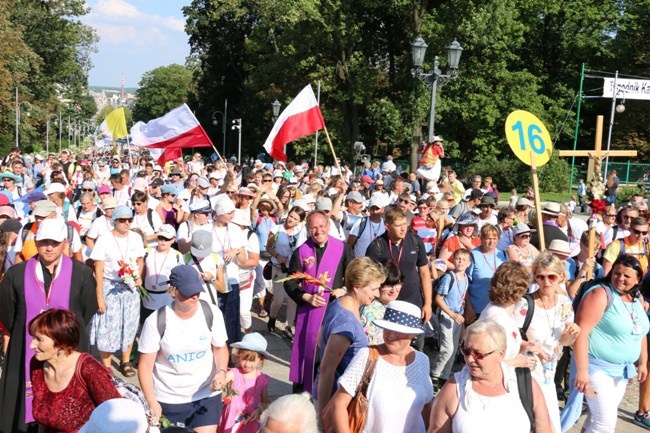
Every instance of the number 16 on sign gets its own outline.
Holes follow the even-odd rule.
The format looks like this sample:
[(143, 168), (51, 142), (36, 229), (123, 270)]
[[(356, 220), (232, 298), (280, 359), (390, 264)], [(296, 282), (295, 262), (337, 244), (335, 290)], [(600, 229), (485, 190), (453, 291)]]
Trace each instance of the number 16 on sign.
[(506, 121), (505, 126), (506, 137), (509, 144), (515, 155), (523, 162), (531, 167), (532, 180), (535, 197), (535, 208), (537, 216), (540, 251), (544, 251), (544, 235), (541, 224), (541, 211), (537, 172), (537, 168), (547, 163), (552, 153), (552, 144), (550, 136), (547, 129), (541, 121), (536, 116), (529, 112), (521, 110), (516, 110), (509, 115)]

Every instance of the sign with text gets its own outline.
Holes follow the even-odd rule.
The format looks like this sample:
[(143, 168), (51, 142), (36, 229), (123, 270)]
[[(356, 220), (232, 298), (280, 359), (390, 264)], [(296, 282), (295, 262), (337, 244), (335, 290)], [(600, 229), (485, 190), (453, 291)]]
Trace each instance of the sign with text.
[(506, 121), (505, 126), (506, 137), (509, 144), (514, 153), (520, 160), (528, 165), (532, 165), (532, 158), (538, 168), (548, 162), (552, 153), (552, 144), (550, 135), (544, 124), (534, 115), (529, 112), (521, 110), (516, 110), (509, 115)]
[[(614, 78), (604, 78), (603, 97), (610, 98), (616, 97), (621, 99), (642, 100), (650, 100), (650, 80), (632, 79), (627, 79), (619, 78), (615, 80)], [(616, 91), (614, 91), (614, 83), (616, 80)]]

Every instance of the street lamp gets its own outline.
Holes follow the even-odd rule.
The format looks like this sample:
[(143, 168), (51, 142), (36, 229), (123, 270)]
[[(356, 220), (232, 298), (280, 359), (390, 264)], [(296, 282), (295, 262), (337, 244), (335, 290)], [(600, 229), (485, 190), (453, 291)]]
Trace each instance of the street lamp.
[(15, 147), (19, 149), (19, 127), (21, 120), (21, 115), (20, 108), (24, 103), (28, 106), (26, 115), (30, 117), (30, 112), (32, 108), (31, 104), (27, 101), (19, 102), (19, 91), (16, 86), (15, 93)]
[[(60, 111), (59, 114), (48, 114), (46, 124), (46, 151), (48, 155), (49, 153), (49, 141), (50, 125), (50, 121), (53, 115), (54, 117), (54, 123), (59, 126), (59, 136), (60, 138), (61, 127)], [(60, 139), (59, 140), (59, 153), (60, 151)]]
[(273, 113), (272, 117), (272, 121), (274, 124), (279, 116), (280, 108), (281, 108), (281, 104), (277, 99), (271, 104), (272, 106), (272, 113)]
[(237, 161), (238, 165), (241, 165), (241, 148), (242, 126), (242, 120), (240, 117), (239, 119), (235, 119), (232, 121), (233, 127), (232, 125), (232, 130), (238, 130), (238, 157)]
[[(612, 132), (614, 123), (615, 113), (623, 113), (625, 110), (625, 91), (621, 89), (618, 89), (612, 98), (612, 102), (610, 118), (608, 134), (607, 143), (607, 153), (605, 159), (605, 164), (604, 168), (603, 179), (607, 179), (608, 171), (609, 153), (610, 149)], [(618, 71), (616, 71), (614, 83), (614, 90), (616, 90), (616, 83), (618, 76)], [(622, 98), (621, 102), (617, 104), (619, 97), (623, 97)]]
[(218, 113), (221, 117), (223, 140), (222, 155), (225, 155), (226, 147), (226, 138), (227, 126), (226, 128), (227, 120), (227, 98), (224, 103), (224, 112), (218, 111), (213, 112), (212, 117), (212, 124), (217, 127), (218, 121), (216, 117)]
[(423, 67), (426, 50), (429, 45), (419, 36), (412, 42), (412, 57), (414, 68), (411, 70), (412, 76), (417, 78), (424, 83), (431, 92), (431, 96), (428, 137), (428, 142), (433, 141), (435, 120), (435, 111), (437, 91), (438, 87), (442, 87), (452, 80), (458, 79), (458, 66), (463, 49), (456, 39), (447, 47), (447, 61), (449, 69), (448, 74), (443, 74), (439, 67), (439, 60), (438, 56), (435, 57), (433, 67), (429, 72), (424, 72)]

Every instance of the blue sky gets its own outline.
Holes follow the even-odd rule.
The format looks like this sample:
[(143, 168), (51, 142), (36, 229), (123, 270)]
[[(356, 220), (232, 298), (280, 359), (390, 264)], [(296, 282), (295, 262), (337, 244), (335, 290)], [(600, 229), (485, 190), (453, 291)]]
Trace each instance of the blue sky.
[(184, 31), (185, 20), (180, 8), (190, 4), (192, 0), (87, 0), (92, 12), (81, 18), (83, 22), (95, 28), (100, 39), (97, 53), (92, 55), (93, 67), (89, 75), (89, 85), (94, 86), (120, 87), (120, 74), (125, 73), (125, 87), (136, 87), (144, 73), (160, 66), (166, 66), (173, 63), (184, 64), (190, 50), (187, 35)]

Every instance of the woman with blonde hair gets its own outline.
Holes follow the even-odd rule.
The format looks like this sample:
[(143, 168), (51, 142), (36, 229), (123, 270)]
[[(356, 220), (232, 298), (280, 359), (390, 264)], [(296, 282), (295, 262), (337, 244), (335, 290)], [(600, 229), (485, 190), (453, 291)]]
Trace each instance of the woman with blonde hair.
[(364, 331), (360, 316), (360, 308), (369, 304), (379, 296), (379, 287), (385, 281), (386, 276), (383, 266), (368, 257), (352, 259), (345, 271), (345, 282), (348, 293), (333, 301), (328, 307), (321, 328), (319, 342), (319, 347), (321, 363), (314, 382), (314, 398), (317, 402), (318, 411), (320, 415), (336, 389), (337, 381), (356, 353), (362, 348), (368, 346), (368, 339)]

